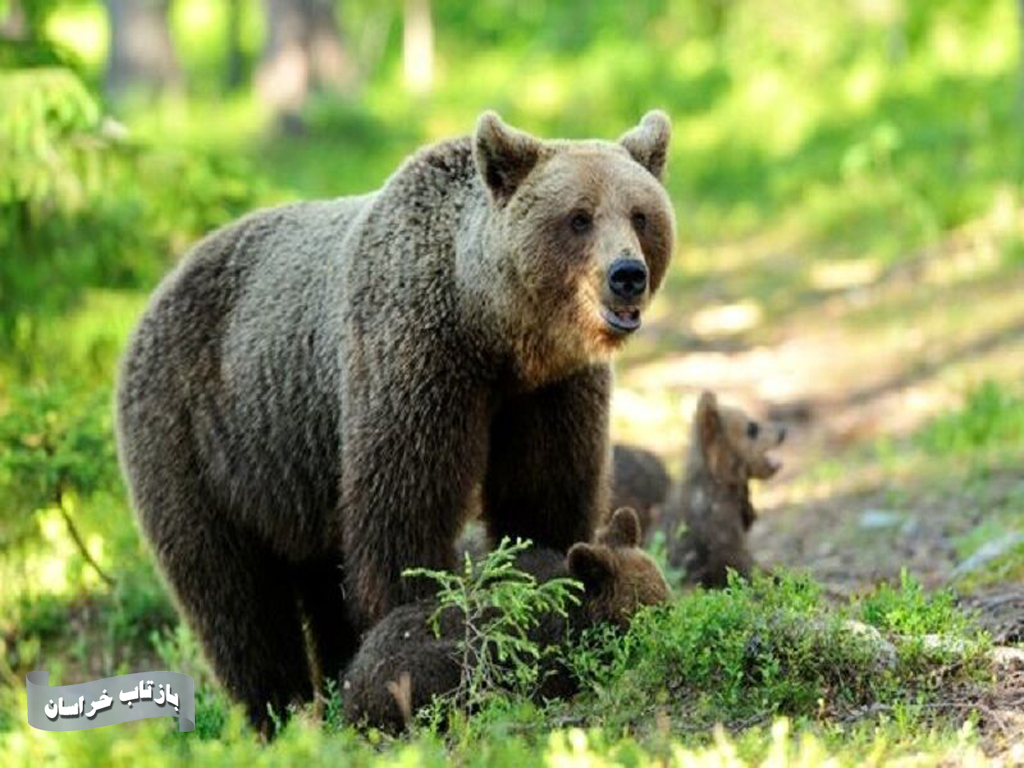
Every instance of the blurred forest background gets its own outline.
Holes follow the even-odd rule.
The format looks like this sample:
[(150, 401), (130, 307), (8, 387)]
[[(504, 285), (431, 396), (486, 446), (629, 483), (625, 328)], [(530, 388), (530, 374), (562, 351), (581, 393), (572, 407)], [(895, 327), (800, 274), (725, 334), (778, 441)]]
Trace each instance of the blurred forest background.
[(650, 108), (664, 108), (675, 122), (667, 183), (677, 211), (680, 243), (668, 281), (640, 335), (617, 363), (615, 436), (656, 449), (679, 472), (691, 409), (701, 387), (795, 427), (785, 472), (759, 491), (754, 552), (766, 563), (805, 568), (832, 594), (847, 596), (908, 571), (928, 588), (955, 587), (963, 604), (992, 605), (987, 626), (1001, 642), (1021, 642), (1024, 596), (1024, 0), (592, 0), (584, 4), (518, 0), (0, 0), (0, 741), (25, 761), (97, 743), (26, 736), (23, 679), (27, 669), (48, 668), (57, 684), (170, 665), (206, 681), (192, 637), (181, 627), (134, 527), (114, 454), (111, 400), (120, 349), (154, 285), (200, 235), (259, 205), (372, 190), (417, 146), (469, 131), (485, 107), (539, 136), (615, 138)]

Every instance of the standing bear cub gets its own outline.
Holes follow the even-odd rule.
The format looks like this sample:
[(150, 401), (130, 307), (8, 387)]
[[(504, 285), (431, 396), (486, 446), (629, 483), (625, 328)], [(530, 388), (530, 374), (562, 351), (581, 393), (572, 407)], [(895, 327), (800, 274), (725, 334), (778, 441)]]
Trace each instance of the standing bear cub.
[[(397, 732), (407, 725), (410, 717), (437, 697), (454, 694), (466, 672), (460, 663), (466, 635), (465, 614), (451, 606), (439, 613), (436, 634), (430, 623), (439, 606), (435, 600), (426, 599), (397, 608), (371, 629), (346, 674), (343, 686), (346, 718), (351, 722)], [(567, 604), (567, 615), (546, 614), (526, 633), (542, 650), (561, 645), (571, 634), (604, 622), (624, 629), (640, 608), (668, 601), (670, 589), (656, 563), (639, 547), (641, 535), (639, 519), (631, 508), (623, 508), (616, 511), (593, 543), (577, 543), (566, 553), (533, 547), (517, 558), (516, 567), (542, 582), (566, 576), (580, 581), (584, 588), (579, 604)], [(577, 683), (559, 656), (545, 656), (541, 663), (541, 680), (536, 698), (565, 698), (577, 692)]]
[(769, 453), (785, 441), (787, 431), (782, 425), (757, 422), (740, 409), (720, 404), (712, 392), (704, 392), (698, 401), (684, 478), (672, 488), (657, 514), (657, 525), (665, 534), (668, 564), (685, 571), (687, 581), (711, 588), (726, 587), (730, 568), (748, 579), (757, 565), (747, 545), (747, 535), (757, 516), (750, 497), (750, 480), (769, 480), (782, 466)]
[(123, 361), (117, 397), (119, 453), (138, 518), (166, 579), (222, 684), (261, 729), (290, 703), (311, 698), (313, 677), (336, 678), (357, 648), (359, 634), (395, 607), (423, 595), (427, 584), (402, 581), (403, 568), (449, 568), (472, 488), (480, 486), (482, 515), (492, 539), (519, 536), (564, 553), (575, 542), (588, 540), (607, 503), (609, 356), (641, 324), (641, 313), (662, 281), (673, 249), (674, 215), (661, 181), (671, 129), (665, 115), (653, 111), (618, 141), (543, 141), (507, 126), (493, 112), (481, 115), (473, 135), (425, 148), (409, 158), (378, 191), (361, 196), (288, 205), (252, 214), (206, 237), (159, 287), (135, 332)]

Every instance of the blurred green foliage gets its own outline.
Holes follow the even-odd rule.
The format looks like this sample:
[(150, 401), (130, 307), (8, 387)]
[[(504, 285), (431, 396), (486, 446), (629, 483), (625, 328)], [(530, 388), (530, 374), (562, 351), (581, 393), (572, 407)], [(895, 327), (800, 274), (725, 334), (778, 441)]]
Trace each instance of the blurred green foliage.
[(964, 406), (961, 410), (941, 415), (919, 434), (919, 441), (924, 448), (935, 453), (963, 453), (976, 449), (995, 447), (1024, 446), (1024, 393), (993, 380), (989, 380), (968, 392)]
[(33, 0), (15, 3), (11, 0), (2, 0), (0, 4), (0, 17), (9, 25), (22, 27), (22, 34), (0, 34), (0, 68), (17, 67), (75, 66), (74, 53), (45, 33), (46, 22), (61, 4), (60, 0)]
[[(97, 134), (100, 118), (100, 105), (74, 74), (64, 69), (35, 69), (0, 72), (0, 88), (4, 94), (4, 109), (0, 117), (0, 165), (4, 170), (0, 193), (0, 205), (20, 204), (37, 207), (50, 202), (66, 207), (97, 186), (99, 168), (94, 164), (100, 140)], [(33, 228), (32, 220), (21, 223), (25, 228)]]
[[(105, 390), (85, 394), (57, 386), (12, 393), (9, 412), (0, 417), (0, 489), (7, 500), (30, 510), (53, 504), (60, 504), (65, 494), (114, 489), (119, 483), (110, 418), (109, 393)], [(11, 538), (2, 527), (6, 520), (0, 517), (0, 546)]]
[(67, 309), (81, 299), (89, 286), (145, 288), (153, 283), (187, 242), (253, 206), (261, 185), (244, 180), (244, 161), (125, 141), (125, 128), (111, 119), (101, 120), (101, 105), (70, 70), (24, 69), (0, 73), (4, 105), (0, 112), (0, 243), (4, 244), (5, 257), (0, 264), (0, 349), (23, 348), (16, 360), (23, 370), (32, 367), (38, 319)]

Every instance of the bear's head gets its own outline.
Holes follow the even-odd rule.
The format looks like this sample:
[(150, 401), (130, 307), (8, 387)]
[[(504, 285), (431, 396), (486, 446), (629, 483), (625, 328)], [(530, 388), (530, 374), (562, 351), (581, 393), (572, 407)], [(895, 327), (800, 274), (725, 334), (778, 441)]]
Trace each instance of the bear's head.
[(641, 607), (666, 602), (670, 596), (670, 591), (660, 569), (650, 556), (640, 548), (641, 534), (639, 519), (631, 508), (625, 507), (616, 511), (606, 527), (597, 532), (594, 543), (577, 543), (569, 550), (567, 559), (569, 575), (582, 583), (584, 587), (583, 605), (590, 623), (608, 622), (624, 627)]
[(515, 362), (524, 381), (537, 384), (563, 376), (581, 367), (606, 360), (609, 354), (640, 327), (643, 313), (663, 279), (674, 247), (674, 212), (662, 183), (670, 134), (670, 122), (663, 112), (653, 111), (616, 142), (559, 140), (544, 141), (508, 126), (492, 111), (480, 116), (472, 141), (475, 166), (488, 198), (482, 257), (489, 262), (487, 304), (501, 315), (507, 337), (513, 341)]
[(751, 479), (768, 479), (778, 471), (782, 465), (768, 453), (781, 444), (786, 436), (786, 428), (780, 425), (760, 422), (751, 418), (740, 409), (719, 404), (714, 394), (710, 392), (703, 392), (698, 402), (694, 428), (694, 447), (699, 451), (704, 463), (718, 482), (729, 484), (742, 484)]

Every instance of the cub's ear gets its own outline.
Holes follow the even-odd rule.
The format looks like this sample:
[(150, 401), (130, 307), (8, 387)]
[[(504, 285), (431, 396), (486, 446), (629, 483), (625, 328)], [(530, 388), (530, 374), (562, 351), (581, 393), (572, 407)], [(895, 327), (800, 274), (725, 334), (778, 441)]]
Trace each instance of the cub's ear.
[(506, 125), (496, 113), (487, 110), (478, 119), (473, 138), (473, 153), (478, 171), (496, 202), (501, 206), (509, 199), (536, 164), (541, 154), (541, 143), (532, 136)]
[(615, 511), (607, 526), (598, 533), (597, 542), (613, 548), (624, 547), (634, 547), (639, 546), (641, 537), (640, 522), (636, 513), (631, 507), (622, 507)]
[(697, 433), (702, 447), (706, 449), (712, 444), (720, 431), (721, 425), (716, 396), (708, 391), (703, 391), (698, 402), (696, 415), (697, 427)]
[(581, 581), (587, 590), (598, 589), (613, 577), (614, 571), (614, 565), (611, 558), (611, 554), (605, 547), (584, 543), (577, 543), (572, 546), (567, 554), (568, 568), (570, 576)]
[(638, 125), (620, 137), (619, 142), (630, 154), (634, 160), (644, 167), (656, 178), (661, 181), (663, 177), (671, 131), (671, 124), (667, 115), (658, 109), (647, 113)]

